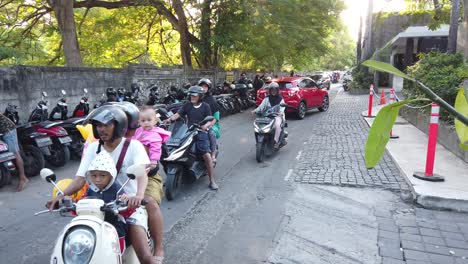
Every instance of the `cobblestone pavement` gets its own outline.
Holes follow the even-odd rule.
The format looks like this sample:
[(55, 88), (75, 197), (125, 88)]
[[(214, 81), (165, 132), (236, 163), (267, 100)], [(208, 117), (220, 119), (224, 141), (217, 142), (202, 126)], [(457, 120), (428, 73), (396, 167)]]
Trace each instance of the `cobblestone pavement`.
[(464, 213), (428, 210), (420, 208), (409, 208), (392, 212), (384, 211), (375, 213), (379, 227), (378, 243), (379, 247), (379, 253), (383, 258), (383, 264), (421, 264), (425, 263), (444, 264), (449, 264), (468, 263), (468, 215)]
[[(369, 128), (361, 116), (361, 112), (367, 108), (367, 96), (357, 96), (339, 93), (333, 101), (328, 112), (318, 114), (315, 128), (307, 132), (308, 137), (303, 149), (297, 157), (298, 162), (294, 169), (293, 174), (296, 183), (303, 184), (318, 184), (354, 187), (364, 187), (381, 188), (398, 192), (409, 193), (409, 188), (399, 170), (387, 152), (377, 168), (369, 170), (365, 167), (364, 158), (364, 148)], [(378, 235), (377, 242), (379, 249), (379, 254), (382, 258), (382, 264), (415, 264), (432, 263), (437, 264), (468, 263), (468, 214), (452, 212), (427, 210), (415, 207), (402, 201), (391, 209), (387, 208), (375, 211), (375, 215), (378, 225)]]
[(356, 96), (340, 93), (332, 102), (328, 112), (319, 114), (316, 125), (311, 131), (307, 131), (308, 139), (303, 151), (298, 156), (298, 163), (294, 170), (294, 178), (296, 182), (303, 183), (321, 184), (362, 187), (379, 187), (392, 190), (408, 190), (408, 186), (390, 157), (387, 153), (376, 168), (368, 170), (364, 162), (364, 148), (369, 128), (361, 116), (361, 112), (367, 108), (367, 96)]

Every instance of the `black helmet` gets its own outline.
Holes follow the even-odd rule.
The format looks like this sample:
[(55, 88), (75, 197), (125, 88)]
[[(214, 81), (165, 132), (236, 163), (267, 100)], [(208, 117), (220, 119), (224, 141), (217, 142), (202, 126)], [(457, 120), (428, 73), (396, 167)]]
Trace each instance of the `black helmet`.
[(138, 107), (134, 104), (130, 102), (126, 101), (122, 101), (124, 102), (109, 102), (104, 105), (114, 105), (120, 107), (125, 113), (127, 117), (128, 123), (128, 129), (131, 130), (137, 129), (139, 125), (138, 126), (139, 115), (139, 111)]
[(125, 89), (121, 88), (120, 87), (117, 91), (119, 96), (123, 96), (125, 93)]
[(138, 90), (142, 89), (140, 88), (140, 84), (135, 82), (131, 84), (131, 91), (134, 93)]
[(183, 88), (185, 89), (189, 89), (191, 87), (191, 83), (189, 82), (187, 82), (183, 84)]
[(203, 96), (204, 92), (203, 88), (199, 86), (193, 86), (189, 88), (188, 93), (189, 96), (201, 96), (199, 97)]
[(113, 121), (115, 125), (114, 130), (113, 139), (120, 138), (126, 135), (128, 125), (128, 121), (127, 116), (124, 111), (120, 108), (116, 106), (112, 105), (104, 105), (92, 111), (87, 117), (85, 122), (93, 124), (93, 132), (95, 137), (99, 139), (99, 133), (98, 135), (96, 123), (108, 124)]
[(117, 96), (117, 91), (112, 87), (110, 87), (106, 89), (106, 96), (109, 97), (113, 95), (113, 96)]
[(210, 90), (212, 87), (212, 83), (209, 79), (205, 78), (203, 78), (199, 80), (198, 85), (199, 86), (203, 86), (201, 85), (206, 84), (208, 86), (208, 90)]

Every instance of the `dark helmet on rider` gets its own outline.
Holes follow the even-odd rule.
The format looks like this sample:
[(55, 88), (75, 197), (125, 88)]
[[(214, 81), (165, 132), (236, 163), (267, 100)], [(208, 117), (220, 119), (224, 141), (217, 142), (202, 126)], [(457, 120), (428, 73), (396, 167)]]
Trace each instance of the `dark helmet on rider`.
[(201, 98), (203, 96), (204, 92), (203, 88), (199, 86), (193, 86), (189, 88), (188, 93), (189, 96), (199, 96)]
[(131, 90), (134, 94), (137, 90), (140, 90), (140, 84), (135, 82), (131, 84)]
[(93, 126), (93, 132), (95, 137), (100, 139), (97, 129), (97, 123), (104, 124), (108, 124), (113, 122), (115, 126), (114, 125), (113, 139), (124, 137), (127, 131), (128, 127), (128, 119), (126, 114), (121, 108), (114, 105), (104, 105), (96, 109), (91, 112), (86, 119), (85, 123), (91, 123)]
[(207, 78), (203, 78), (199, 80), (198, 85), (199, 86), (203, 86), (201, 85), (206, 84), (208, 86), (208, 90), (210, 90), (212, 87), (212, 82)]
[(192, 86), (190, 82), (187, 82), (183, 84), (183, 88), (186, 89), (188, 89)]
[(119, 96), (123, 96), (125, 93), (125, 89), (121, 88), (120, 87), (117, 91), (117, 92)]
[(113, 96), (117, 96), (117, 91), (112, 87), (110, 87), (106, 89), (106, 96), (108, 97)]
[(139, 108), (134, 104), (130, 102), (124, 101), (122, 102), (109, 102), (104, 105), (114, 105), (120, 107), (125, 113), (127, 117), (128, 123), (128, 129), (131, 130), (137, 129), (139, 126), (138, 122), (139, 118)]

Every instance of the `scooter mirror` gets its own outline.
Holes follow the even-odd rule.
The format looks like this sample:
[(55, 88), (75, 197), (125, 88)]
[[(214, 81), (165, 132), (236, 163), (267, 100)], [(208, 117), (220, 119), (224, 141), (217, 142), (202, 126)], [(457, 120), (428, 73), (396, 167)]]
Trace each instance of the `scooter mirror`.
[(47, 97), (47, 92), (43, 91), (42, 94), (42, 96)]
[(61, 90), (62, 95), (66, 95), (66, 91), (65, 90)]
[(86, 95), (88, 92), (88, 91), (85, 87), (83, 90)]
[(146, 166), (143, 164), (138, 164), (136, 165), (131, 165), (127, 170), (127, 176), (131, 179), (133, 180), (134, 179), (137, 177), (141, 177), (145, 175), (146, 171)]
[(56, 180), (56, 176), (53, 171), (47, 168), (44, 168), (40, 171), (40, 175), (42, 179), (50, 183), (53, 181), (55, 182)]

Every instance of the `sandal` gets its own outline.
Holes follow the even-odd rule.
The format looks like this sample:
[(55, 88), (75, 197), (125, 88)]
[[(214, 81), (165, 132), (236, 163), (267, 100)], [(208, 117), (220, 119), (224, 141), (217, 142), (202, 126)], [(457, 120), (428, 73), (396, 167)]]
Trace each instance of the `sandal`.
[(162, 256), (154, 256), (154, 258), (156, 262), (156, 264), (163, 264), (164, 257)]
[(209, 184), (209, 188), (212, 190), (218, 190), (219, 188), (219, 187), (216, 183), (212, 182)]

